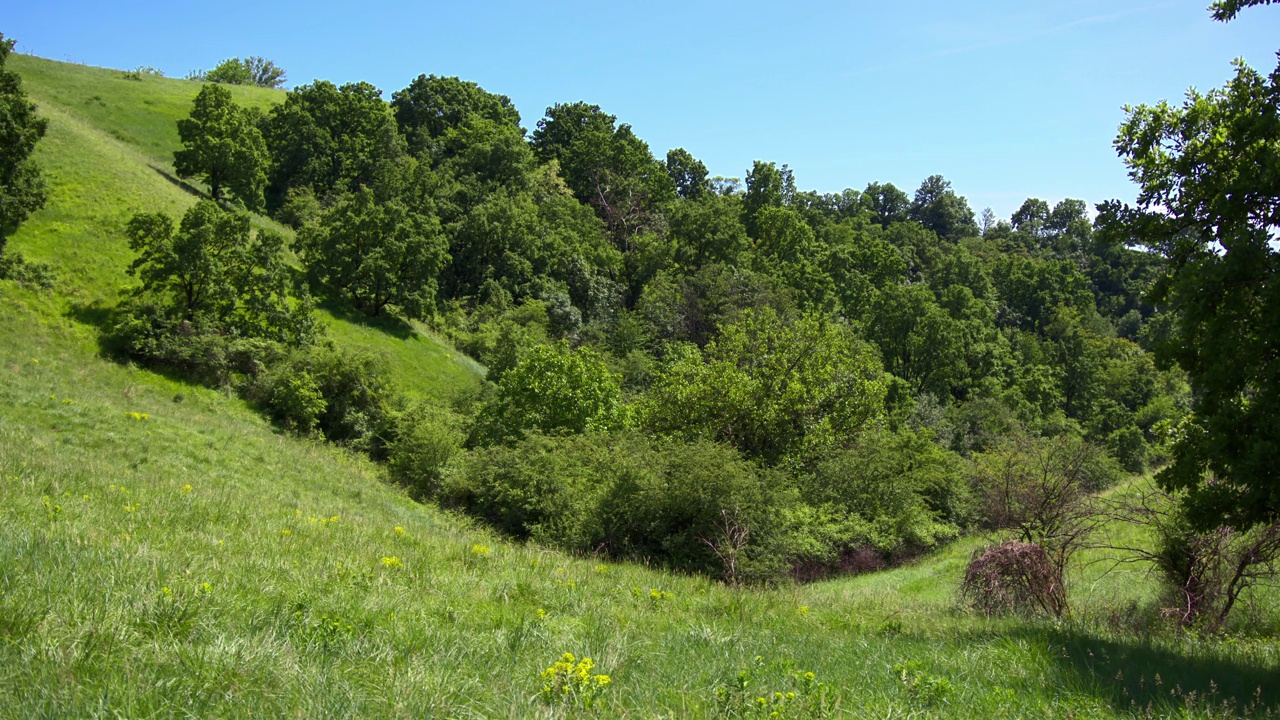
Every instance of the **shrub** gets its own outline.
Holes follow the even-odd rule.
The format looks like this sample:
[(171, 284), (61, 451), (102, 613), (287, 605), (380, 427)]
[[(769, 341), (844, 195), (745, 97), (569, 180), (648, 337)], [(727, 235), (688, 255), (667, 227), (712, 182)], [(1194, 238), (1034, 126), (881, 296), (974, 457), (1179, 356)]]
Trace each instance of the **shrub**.
[(1039, 544), (1024, 542), (1008, 542), (1000, 545), (975, 550), (967, 567), (961, 589), (962, 602), (988, 615), (1010, 612), (1028, 613), (1043, 612), (1055, 616), (1063, 614), (1068, 607), (1061, 569)]
[(388, 464), (393, 477), (406, 485), (419, 497), (431, 497), (437, 493), (443, 469), (460, 449), (465, 439), (462, 419), (451, 411), (424, 403), (418, 403), (397, 418), (395, 425), (395, 432), (387, 447)]
[(472, 443), (484, 445), (514, 439), (529, 431), (579, 433), (620, 428), (625, 421), (620, 386), (601, 357), (589, 348), (571, 349), (563, 342), (554, 346), (538, 346), (530, 349), (524, 358), (503, 375), (494, 398), (482, 411), (472, 434)]
[(708, 442), (654, 441), (636, 434), (549, 437), (535, 432), (514, 443), (472, 451), (447, 468), (439, 495), (445, 505), (460, 507), (516, 537), (527, 538), (581, 552), (605, 551), (614, 556), (652, 559), (678, 569), (720, 575), (731, 581), (775, 579), (785, 574), (806, 537), (791, 519), (796, 518), (796, 495), (779, 471), (760, 471), (731, 448)]
[(287, 348), (275, 340), (241, 336), (228, 333), (202, 316), (193, 321), (181, 320), (167, 310), (142, 298), (126, 303), (103, 339), (108, 350), (127, 355), (148, 365), (175, 370), (185, 379), (209, 386), (236, 388), (251, 384), (271, 366), (286, 355)]
[[(924, 550), (955, 537), (971, 516), (971, 503), (960, 457), (909, 431), (898, 432), (876, 431), (864, 434), (849, 449), (830, 452), (816, 462), (813, 469), (799, 479), (803, 501), (829, 510), (834, 544), (830, 557), (832, 571), (841, 563), (875, 566), (865, 557), (853, 562), (859, 551), (872, 550), (883, 560)], [(805, 574), (820, 575), (820, 569), (811, 557)]]
[(262, 404), (277, 421), (296, 429), (318, 429), (326, 439), (381, 457), (391, 434), (399, 399), (387, 380), (388, 370), (383, 359), (366, 353), (341, 350), (328, 344), (296, 351), (277, 363), (249, 391), (250, 397)]
[(1013, 529), (1022, 542), (1036, 544), (1047, 552), (1061, 575), (1074, 552), (1081, 548), (1101, 520), (1090, 494), (1113, 484), (1120, 475), (1119, 469), (1104, 451), (1072, 435), (1064, 434), (1053, 438), (1009, 437), (987, 452), (975, 454), (973, 484), (979, 499), (983, 524), (994, 529)]

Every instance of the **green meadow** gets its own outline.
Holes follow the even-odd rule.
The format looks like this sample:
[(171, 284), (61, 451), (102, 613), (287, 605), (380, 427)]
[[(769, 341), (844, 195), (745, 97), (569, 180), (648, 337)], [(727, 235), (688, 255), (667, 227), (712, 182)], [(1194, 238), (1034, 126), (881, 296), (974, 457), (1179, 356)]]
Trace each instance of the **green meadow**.
[[(1157, 580), (1148, 567), (1107, 550), (1086, 551), (1070, 579), (1072, 613), (1064, 619), (987, 618), (959, 609), (956, 594), (965, 563), (990, 538), (972, 537), (897, 569), (816, 583), (736, 588), (711, 580), (507, 542), (468, 519), (415, 501), (367, 457), (283, 432), (238, 398), (103, 357), (97, 338), (133, 262), (123, 227), (138, 210), (180, 212), (195, 202), (200, 189), (174, 178), (175, 122), (186, 114), (200, 85), (14, 55), (9, 61), (50, 126), (35, 152), (50, 188), (50, 202), (19, 229), (9, 245), (57, 273), (52, 290), (0, 283), (0, 717), (579, 717), (1077, 717), (1226, 717), (1270, 715), (1280, 707), (1280, 591), (1262, 587), (1246, 596), (1226, 636), (1205, 637), (1173, 630), (1159, 618)], [(368, 320), (336, 308), (321, 309), (328, 338), (385, 356), (397, 383), (413, 396), (443, 401), (480, 389), (484, 369), (417, 324)], [(567, 653), (593, 659), (601, 703), (590, 709), (543, 701), (541, 673)], [(238, 101), (264, 108), (283, 99), (282, 91), (232, 87)], [(1106, 527), (1116, 543), (1144, 541), (1134, 529)]]

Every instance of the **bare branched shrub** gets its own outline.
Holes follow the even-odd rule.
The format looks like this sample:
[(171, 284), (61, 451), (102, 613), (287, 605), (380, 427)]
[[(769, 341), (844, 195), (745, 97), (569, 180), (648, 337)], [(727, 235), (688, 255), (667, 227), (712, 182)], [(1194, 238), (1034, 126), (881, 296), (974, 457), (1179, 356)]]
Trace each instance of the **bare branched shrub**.
[(975, 551), (966, 569), (961, 594), (964, 604), (988, 615), (1011, 612), (1020, 613), (1042, 612), (1054, 616), (1059, 616), (1066, 612), (1068, 605), (1061, 569), (1042, 546), (1034, 543), (1013, 541)]
[(1276, 578), (1280, 571), (1280, 522), (1241, 531), (1225, 526), (1205, 532), (1193, 531), (1178, 498), (1154, 486), (1145, 486), (1110, 502), (1105, 511), (1109, 518), (1146, 528), (1156, 539), (1150, 547), (1107, 543), (1105, 547), (1126, 552), (1130, 561), (1150, 562), (1166, 582), (1165, 614), (1174, 618), (1184, 627), (1198, 625), (1208, 632), (1215, 632), (1222, 628), (1243, 592), (1254, 585)]
[(979, 498), (983, 520), (990, 529), (1013, 530), (1020, 542), (1040, 546), (1059, 577), (1063, 574), (1072, 555), (1084, 546), (1103, 519), (1095, 506), (1092, 493), (1110, 483), (1116, 471), (1099, 449), (1075, 437), (1064, 435), (1053, 438), (1011, 437), (989, 451), (975, 455), (973, 483)]
[(740, 581), (739, 560), (746, 550), (750, 536), (750, 529), (740, 519), (736, 510), (732, 512), (726, 509), (721, 509), (721, 521), (716, 525), (717, 534), (715, 538), (701, 538), (703, 542), (709, 546), (719, 559), (723, 567), (723, 579), (730, 584), (736, 584)]

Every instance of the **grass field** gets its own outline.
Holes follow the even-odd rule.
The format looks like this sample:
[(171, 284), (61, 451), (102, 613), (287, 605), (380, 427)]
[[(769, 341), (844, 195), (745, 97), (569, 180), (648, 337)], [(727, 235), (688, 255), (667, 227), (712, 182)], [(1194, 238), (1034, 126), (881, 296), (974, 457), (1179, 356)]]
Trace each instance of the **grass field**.
[[(0, 717), (630, 717), (820, 717), (823, 705), (830, 717), (1204, 717), (1256, 715), (1280, 705), (1280, 609), (1273, 589), (1252, 594), (1228, 637), (1203, 639), (1150, 624), (1155, 585), (1141, 566), (1113, 567), (1112, 556), (1097, 550), (1072, 578), (1073, 615), (1065, 620), (982, 618), (956, 609), (955, 590), (968, 554), (984, 540), (972, 538), (897, 570), (801, 586), (743, 590), (631, 564), (613, 564), (503, 541), (466, 520), (414, 502), (387, 481), (382, 468), (355, 454), (281, 433), (236, 398), (100, 358), (94, 320), (113, 300), (131, 258), (119, 231), (134, 209), (185, 208), (192, 196), (164, 177), (165, 132), (198, 87), (183, 81), (117, 79), (117, 72), (12, 56), (51, 127), (38, 155), (54, 190), (50, 205), (31, 219), (12, 242), (24, 255), (51, 263), (60, 276), (54, 292), (0, 284)], [(479, 368), (412, 326), (363, 322), (334, 310), (325, 320), (335, 341), (388, 354), (399, 382), (422, 396), (442, 398), (477, 380)], [(567, 652), (590, 657), (611, 679), (595, 712), (541, 701), (539, 673)], [(90, 108), (85, 96), (100, 95), (108, 108)], [(805, 671), (826, 689), (806, 689)]]

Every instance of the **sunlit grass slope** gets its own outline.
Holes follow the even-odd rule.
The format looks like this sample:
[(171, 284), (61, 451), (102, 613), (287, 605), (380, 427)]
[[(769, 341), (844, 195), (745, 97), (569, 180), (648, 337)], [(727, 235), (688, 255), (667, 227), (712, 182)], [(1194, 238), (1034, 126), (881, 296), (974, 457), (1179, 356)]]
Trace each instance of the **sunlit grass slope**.
[[(177, 216), (197, 200), (196, 187), (173, 177), (172, 152), (180, 147), (175, 122), (186, 116), (201, 84), (188, 81), (157, 78), (129, 80), (119, 71), (73, 65), (13, 54), (9, 66), (23, 76), (25, 89), (49, 121), (49, 130), (35, 151), (52, 193), (47, 207), (33, 215), (10, 241), (14, 248), (31, 259), (49, 263), (60, 276), (58, 292), (69, 300), (65, 309), (87, 318), (93, 309), (115, 304), (120, 287), (132, 282), (125, 272), (136, 255), (129, 250), (124, 230), (135, 212), (161, 210)], [(324, 310), (320, 312), (332, 338), (341, 345), (373, 351), (387, 358), (400, 383), (409, 394), (442, 399), (474, 389), (483, 373), (479, 366), (410, 326), (369, 323), (354, 314)], [(232, 87), (239, 102), (265, 108), (284, 99), (284, 91)], [(255, 223), (283, 230), (269, 220), (260, 218)]]
[[(982, 618), (956, 611), (954, 590), (976, 538), (894, 571), (803, 586), (742, 590), (631, 564), (611, 564), (503, 541), (435, 508), (418, 504), (387, 482), (382, 469), (357, 455), (281, 433), (235, 398), (100, 358), (91, 303), (111, 301), (129, 258), (119, 232), (125, 217), (139, 207), (180, 209), (192, 200), (148, 165), (147, 142), (123, 142), (87, 116), (53, 103), (33, 86), (61, 87), (57, 71), (109, 73), (20, 57), (16, 68), (43, 68), (29, 83), (52, 124), (39, 156), (54, 187), (53, 201), (21, 231), (15, 245), (62, 273), (56, 293), (0, 284), (0, 717), (423, 717), (506, 718), (586, 716), (541, 702), (539, 673), (566, 652), (595, 659), (595, 672), (611, 676), (600, 717), (723, 717), (716, 688), (737, 688), (740, 671), (750, 670), (740, 697), (788, 715), (805, 718), (785, 695), (804, 671), (830, 686), (831, 717), (1062, 717), (1205, 716), (1226, 701), (1239, 713), (1280, 702), (1280, 649), (1273, 624), (1225, 640), (1138, 631), (1127, 606), (1153, 592), (1143, 568), (1089, 564), (1073, 580), (1074, 617), (1063, 621)], [(332, 312), (327, 321), (339, 342), (395, 348), (397, 376), (429, 396), (451, 387), (443, 367), (475, 377), (452, 351), (405, 327), (362, 322)]]

